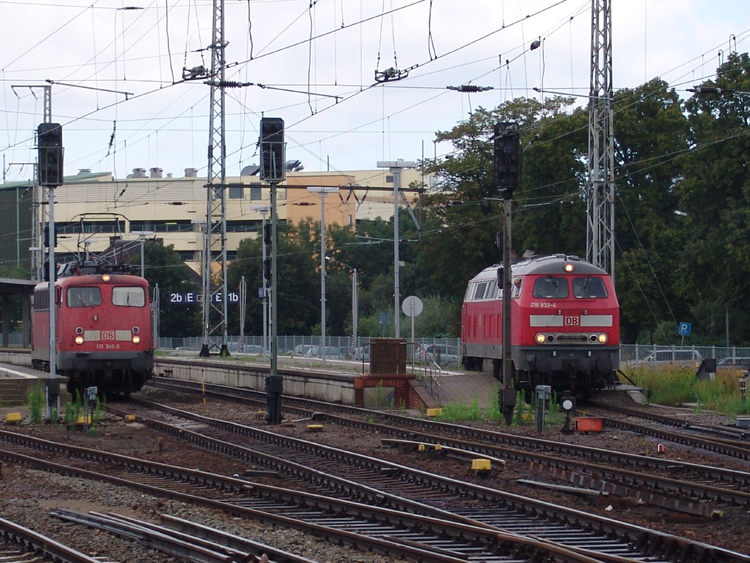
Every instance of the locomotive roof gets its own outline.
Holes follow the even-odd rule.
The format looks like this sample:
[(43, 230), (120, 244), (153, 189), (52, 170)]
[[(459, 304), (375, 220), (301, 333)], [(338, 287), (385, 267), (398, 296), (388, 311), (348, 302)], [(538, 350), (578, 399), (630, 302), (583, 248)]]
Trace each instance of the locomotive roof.
[[(598, 275), (608, 275), (606, 271), (576, 256), (572, 255), (556, 254), (556, 255), (533, 257), (511, 265), (513, 276), (538, 275), (565, 274), (566, 273), (564, 268), (566, 264), (573, 264), (574, 268), (572, 274)], [(474, 280), (489, 279), (496, 279), (496, 273), (501, 265), (497, 264), (487, 268), (473, 278)]]
[[(110, 274), (111, 278), (109, 282), (102, 281), (102, 274), (82, 274), (63, 277), (56, 279), (56, 286), (94, 285), (115, 285), (120, 284), (139, 285), (143, 286), (148, 284), (147, 280), (139, 276), (130, 274)], [(48, 281), (37, 283), (36, 291), (49, 287)]]

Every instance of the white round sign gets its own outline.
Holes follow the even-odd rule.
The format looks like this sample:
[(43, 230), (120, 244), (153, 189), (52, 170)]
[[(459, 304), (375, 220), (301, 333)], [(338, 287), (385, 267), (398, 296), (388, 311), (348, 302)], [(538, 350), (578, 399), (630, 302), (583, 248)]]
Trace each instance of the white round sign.
[(420, 315), (423, 310), (423, 303), (418, 297), (414, 296), (409, 296), (403, 301), (402, 305), (402, 309), (405, 315), (409, 317), (416, 317)]

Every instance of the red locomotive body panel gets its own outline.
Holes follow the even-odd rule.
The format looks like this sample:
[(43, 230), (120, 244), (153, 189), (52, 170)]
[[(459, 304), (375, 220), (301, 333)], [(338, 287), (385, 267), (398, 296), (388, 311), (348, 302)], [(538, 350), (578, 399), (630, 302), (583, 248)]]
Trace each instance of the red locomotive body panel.
[[(148, 286), (146, 279), (126, 274), (88, 274), (63, 277), (56, 281), (56, 372), (69, 378), (68, 391), (97, 385), (100, 392), (120, 392), (126, 394), (140, 389), (153, 370), (153, 344)], [(32, 363), (38, 369), (49, 369), (49, 283), (40, 283), (35, 291), (32, 338)]]
[[(529, 392), (538, 384), (550, 385), (557, 391), (579, 391), (585, 394), (613, 383), (618, 363), (619, 341), (619, 306), (611, 279), (606, 272), (574, 256), (557, 255), (529, 259), (512, 266), (511, 342), (514, 388)], [(464, 363), (468, 369), (492, 369), (497, 378), (501, 377), (503, 351), (502, 334), (502, 281), (497, 279), (498, 267), (494, 266), (486, 269), (469, 282), (462, 310), (462, 343)]]

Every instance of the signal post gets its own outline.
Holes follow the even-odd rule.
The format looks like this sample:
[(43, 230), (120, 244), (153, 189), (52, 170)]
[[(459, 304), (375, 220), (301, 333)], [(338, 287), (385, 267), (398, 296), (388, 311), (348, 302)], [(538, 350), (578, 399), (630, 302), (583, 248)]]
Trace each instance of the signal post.
[(260, 128), (260, 178), (269, 182), (271, 186), (270, 265), (270, 273), (264, 261), (264, 277), (269, 274), (271, 283), (269, 300), (270, 310), (270, 376), (266, 378), (267, 408), (266, 420), (270, 424), (279, 425), (282, 419), (281, 408), (281, 397), (283, 390), (283, 377), (278, 375), (277, 273), (278, 246), (277, 241), (277, 185), (285, 179), (284, 121), (280, 118), (262, 118)]
[(499, 393), (499, 403), (506, 425), (511, 424), (516, 403), (516, 391), (512, 386), (513, 365), (511, 351), (512, 320), (511, 315), (511, 294), (512, 212), (512, 199), (514, 190), (519, 186), (520, 170), (520, 136), (518, 126), (514, 123), (496, 123), (494, 130), (494, 167), (496, 184), (501, 192), (503, 200), (503, 223), (502, 252), (503, 258), (502, 279), (498, 280), (503, 289), (503, 322), (502, 333), (503, 343), (502, 376), (503, 386)]
[[(49, 313), (49, 367), (51, 380), (56, 380), (56, 337), (55, 276), (56, 272), (55, 263), (56, 230), (54, 220), (54, 188), (63, 184), (63, 157), (62, 126), (58, 123), (45, 122), (40, 124), (37, 130), (38, 152), (38, 167), (39, 185), (48, 188), (49, 201), (47, 235), (48, 249)], [(47, 401), (47, 407), (48, 419), (55, 421), (60, 411), (59, 396), (59, 381), (48, 386)], [(54, 396), (56, 400), (55, 408), (50, 408), (50, 401)], [(53, 418), (52, 412), (56, 413)]]

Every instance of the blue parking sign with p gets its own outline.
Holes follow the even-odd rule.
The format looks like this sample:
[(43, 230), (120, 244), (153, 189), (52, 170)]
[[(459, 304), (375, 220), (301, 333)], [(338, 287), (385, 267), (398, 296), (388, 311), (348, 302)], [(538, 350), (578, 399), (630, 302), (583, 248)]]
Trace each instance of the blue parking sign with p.
[(683, 336), (687, 336), (691, 334), (691, 323), (684, 322), (680, 322), (679, 325), (678, 330), (679, 334)]

